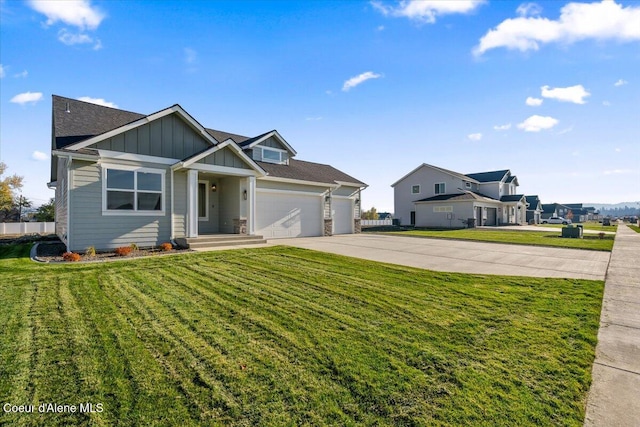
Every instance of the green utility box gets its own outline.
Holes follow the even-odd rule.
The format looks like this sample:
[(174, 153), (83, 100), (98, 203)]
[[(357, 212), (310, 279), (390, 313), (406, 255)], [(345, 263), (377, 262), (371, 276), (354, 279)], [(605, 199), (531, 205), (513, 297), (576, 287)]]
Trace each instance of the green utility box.
[(583, 227), (579, 226), (578, 227), (574, 227), (571, 225), (567, 226), (562, 228), (562, 238), (583, 238)]

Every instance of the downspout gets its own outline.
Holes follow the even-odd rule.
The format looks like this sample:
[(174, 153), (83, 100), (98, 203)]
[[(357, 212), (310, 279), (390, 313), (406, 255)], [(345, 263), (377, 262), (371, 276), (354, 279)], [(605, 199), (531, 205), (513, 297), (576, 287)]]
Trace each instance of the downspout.
[(170, 170), (170, 181), (171, 179), (170, 188), (170, 195), (171, 199), (170, 208), (170, 240), (173, 245), (175, 236), (174, 215), (174, 171), (172, 167)]

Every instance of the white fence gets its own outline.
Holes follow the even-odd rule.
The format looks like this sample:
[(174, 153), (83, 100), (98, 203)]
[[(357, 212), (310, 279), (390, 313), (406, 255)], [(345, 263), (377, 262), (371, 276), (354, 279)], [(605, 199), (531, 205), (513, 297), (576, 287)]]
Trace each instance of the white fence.
[(39, 233), (39, 234), (54, 233), (55, 231), (55, 222), (21, 222), (19, 223), (0, 223), (0, 235), (19, 235)]
[(361, 220), (361, 226), (364, 227), (381, 226), (388, 225), (392, 225), (392, 219), (376, 220), (363, 220), (365, 219)]

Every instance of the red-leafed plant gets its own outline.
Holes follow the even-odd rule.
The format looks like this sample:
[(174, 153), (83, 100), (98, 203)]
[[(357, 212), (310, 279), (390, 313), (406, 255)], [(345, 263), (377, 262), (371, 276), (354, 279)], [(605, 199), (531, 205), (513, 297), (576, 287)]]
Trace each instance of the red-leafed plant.
[(171, 244), (172, 243), (166, 242), (164, 243), (163, 243), (159, 246), (162, 251), (171, 251), (173, 248)]
[(132, 251), (132, 248), (129, 246), (122, 246), (124, 247), (119, 247), (114, 250), (115, 254), (119, 256), (125, 256), (129, 255)]
[(81, 257), (79, 254), (72, 252), (65, 252), (63, 255), (63, 259), (68, 262), (75, 262), (80, 261)]

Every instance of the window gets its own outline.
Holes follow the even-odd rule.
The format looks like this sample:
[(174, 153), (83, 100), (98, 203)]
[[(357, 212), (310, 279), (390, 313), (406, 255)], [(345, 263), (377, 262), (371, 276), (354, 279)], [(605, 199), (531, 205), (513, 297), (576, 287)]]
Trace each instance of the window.
[(433, 208), (433, 212), (436, 213), (449, 212), (453, 212), (452, 206), (434, 206)]
[(264, 147), (262, 147), (262, 161), (273, 163), (286, 163), (287, 155), (286, 151)]
[(469, 182), (465, 182), (465, 188), (470, 189), (471, 189), (471, 183)]
[(114, 167), (103, 169), (104, 190), (103, 199), (103, 213), (143, 213), (160, 214), (164, 213), (163, 195), (164, 191), (164, 171), (145, 169), (119, 169)]
[(201, 221), (207, 221), (209, 216), (208, 214), (209, 196), (209, 190), (208, 192), (209, 185), (209, 181), (198, 181), (198, 219)]
[(414, 194), (419, 194), (420, 192), (420, 185), (413, 185), (411, 189), (411, 193)]
[(445, 192), (445, 183), (436, 183), (435, 186), (435, 194), (444, 194)]

